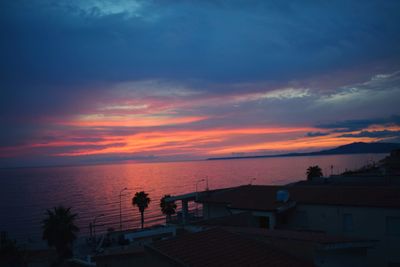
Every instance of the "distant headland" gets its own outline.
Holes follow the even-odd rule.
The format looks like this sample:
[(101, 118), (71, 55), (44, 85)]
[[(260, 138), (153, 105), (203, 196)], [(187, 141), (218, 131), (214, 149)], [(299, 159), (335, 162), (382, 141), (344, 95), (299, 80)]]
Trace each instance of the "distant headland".
[(389, 153), (393, 150), (400, 149), (400, 143), (381, 143), (377, 142), (371, 143), (360, 142), (357, 142), (345, 145), (344, 145), (331, 149), (318, 151), (314, 152), (298, 153), (291, 153), (271, 155), (242, 156), (220, 157), (215, 157), (206, 159), (209, 160), (219, 160), (236, 159), (259, 158), (289, 157), (308, 156), (334, 155), (343, 154), (357, 154), (380, 153)]

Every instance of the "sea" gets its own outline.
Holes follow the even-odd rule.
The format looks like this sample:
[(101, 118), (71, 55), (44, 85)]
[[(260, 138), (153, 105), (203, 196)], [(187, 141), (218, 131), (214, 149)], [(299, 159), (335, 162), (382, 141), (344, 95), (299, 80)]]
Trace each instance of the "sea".
[[(119, 229), (120, 219), (120, 204), (122, 213), (122, 229), (131, 229), (140, 227), (140, 214), (137, 208), (132, 206), (132, 198), (137, 191), (146, 191), (151, 199), (149, 207), (145, 212), (145, 225), (150, 226), (164, 223), (165, 219), (160, 210), (160, 198), (166, 194), (175, 195), (204, 190), (238, 186), (248, 184), (276, 185), (285, 184), (305, 179), (307, 168), (312, 165), (319, 165), (325, 175), (338, 174), (346, 170), (353, 170), (384, 158), (386, 154), (358, 154), (352, 155), (309, 156), (295, 157), (240, 159), (152, 163), (127, 162), (115, 164), (79, 166), (5, 169), (0, 169), (0, 231), (6, 231), (9, 237), (21, 242), (35, 242), (41, 240), (42, 224), (46, 210), (61, 205), (71, 208), (72, 212), (78, 215), (76, 222), (80, 229), (80, 236), (89, 235), (89, 225), (96, 218), (96, 231), (103, 232), (110, 228)], [(125, 188), (129, 188), (123, 192), (120, 199), (120, 191)], [(194, 204), (189, 207), (193, 210), (197, 208)]]

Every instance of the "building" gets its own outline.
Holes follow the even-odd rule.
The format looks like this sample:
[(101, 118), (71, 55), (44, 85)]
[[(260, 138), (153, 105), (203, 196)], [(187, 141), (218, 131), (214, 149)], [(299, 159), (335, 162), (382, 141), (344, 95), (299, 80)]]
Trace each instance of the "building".
[(251, 215), (248, 219), (249, 226), (269, 229), (313, 231), (317, 231), (335, 236), (341, 236), (376, 241), (375, 245), (367, 251), (366, 258), (369, 266), (397, 266), (400, 262), (399, 246), (400, 242), (400, 187), (394, 186), (382, 186), (378, 187), (364, 186), (263, 186), (249, 185), (202, 193), (197, 201), (203, 205), (203, 214), (205, 219), (213, 219), (246, 212)]
[(325, 234), (324, 232), (297, 230), (272, 230), (257, 227), (257, 222), (250, 212), (244, 212), (227, 216), (208, 219), (193, 223), (189, 226), (192, 230), (199, 231), (212, 227), (220, 227), (225, 230), (243, 235), (265, 243), (278, 249), (286, 252), (296, 257), (304, 259), (314, 263), (317, 266), (321, 266), (362, 267), (367, 266), (367, 255), (368, 249), (373, 248), (376, 243), (372, 240)]

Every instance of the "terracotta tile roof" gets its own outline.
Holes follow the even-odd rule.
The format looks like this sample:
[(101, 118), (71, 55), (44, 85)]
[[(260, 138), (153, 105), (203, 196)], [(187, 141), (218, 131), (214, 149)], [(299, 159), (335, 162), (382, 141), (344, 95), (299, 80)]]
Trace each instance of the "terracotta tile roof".
[(183, 266), (189, 266), (194, 267), (206, 266), (211, 267), (216, 266), (220, 267), (227, 266), (233, 267), (238, 266), (270, 266), (268, 267), (278, 266), (282, 267), (289, 266), (296, 266), (300, 267), (313, 266), (313, 264), (303, 260), (300, 260), (286, 253), (276, 249), (262, 242), (247, 238), (241, 235), (229, 232), (219, 228), (215, 228), (195, 233), (185, 234), (172, 239), (155, 242), (151, 245), (152, 249), (173, 260)]
[(372, 240), (363, 239), (359, 238), (342, 236), (336, 235), (330, 235), (323, 232), (309, 231), (280, 230), (272, 230), (259, 228), (247, 227), (223, 227), (223, 229), (231, 232), (260, 237), (266, 237), (272, 239), (281, 239), (297, 241), (301, 241), (322, 244), (335, 244), (356, 243), (365, 242), (370, 243)]
[(275, 210), (284, 204), (275, 200), (277, 190), (288, 190), (290, 197), (290, 201), (294, 201), (301, 204), (330, 205), (362, 206), (375, 207), (385, 207), (400, 208), (400, 186), (274, 186), (252, 185), (247, 185), (216, 192), (211, 194), (203, 194), (198, 202), (209, 203), (216, 203), (227, 204), (230, 208), (271, 211)]

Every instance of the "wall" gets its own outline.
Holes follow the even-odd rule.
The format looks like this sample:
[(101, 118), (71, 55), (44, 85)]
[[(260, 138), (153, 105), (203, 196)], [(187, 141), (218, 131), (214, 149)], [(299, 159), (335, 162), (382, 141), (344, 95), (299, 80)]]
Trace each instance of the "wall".
[(363, 267), (367, 266), (368, 262), (366, 253), (366, 249), (348, 249), (344, 250), (334, 250), (336, 251), (328, 250), (329, 251), (323, 250), (317, 250), (314, 258), (314, 262), (317, 267), (335, 267), (339, 266), (344, 267)]
[(204, 219), (207, 219), (220, 217), (227, 216), (232, 214), (229, 209), (227, 209), (225, 204), (212, 204), (204, 203), (203, 206), (203, 213)]
[[(400, 235), (386, 233), (386, 218), (389, 216), (396, 217), (400, 217), (400, 209), (376, 208), (340, 206), (304, 205), (302, 204), (297, 206), (295, 211), (289, 214), (288, 223), (281, 228), (296, 229), (300, 228), (304, 229), (324, 231), (330, 234), (353, 237), (359, 237), (378, 241), (374, 249), (368, 250), (368, 266), (385, 266), (389, 262), (400, 262), (400, 251), (399, 247), (400, 241)], [(351, 230), (345, 228), (343, 224), (343, 219), (346, 213), (352, 216), (353, 226)]]
[(310, 261), (313, 261), (316, 267), (365, 267), (367, 263), (366, 254), (366, 249), (362, 249), (358, 248), (354, 249), (332, 250), (324, 250), (320, 248), (316, 243), (297, 240), (266, 237), (258, 237), (259, 240), (269, 244), (299, 258), (303, 258)]

